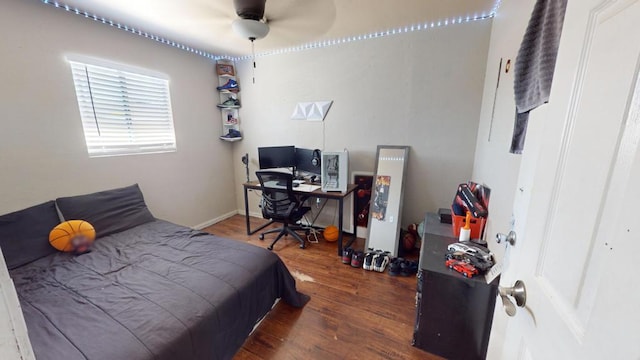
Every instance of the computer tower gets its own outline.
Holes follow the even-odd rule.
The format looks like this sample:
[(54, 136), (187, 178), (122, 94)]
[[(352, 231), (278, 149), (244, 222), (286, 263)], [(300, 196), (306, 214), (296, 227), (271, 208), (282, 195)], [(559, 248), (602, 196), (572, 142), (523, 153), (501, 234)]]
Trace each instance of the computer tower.
[(345, 152), (321, 152), (321, 181), (322, 191), (327, 192), (346, 192), (348, 181), (348, 152), (344, 151)]

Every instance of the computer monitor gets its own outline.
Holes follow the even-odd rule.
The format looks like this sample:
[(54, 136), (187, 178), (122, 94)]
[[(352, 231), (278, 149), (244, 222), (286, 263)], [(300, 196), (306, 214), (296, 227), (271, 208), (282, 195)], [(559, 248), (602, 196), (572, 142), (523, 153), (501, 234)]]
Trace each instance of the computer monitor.
[(305, 172), (313, 174), (321, 174), (321, 169), (320, 165), (314, 166), (312, 162), (315, 155), (320, 160), (321, 155), (319, 150), (308, 149), (300, 148), (296, 148), (295, 159), (296, 167), (297, 171)]
[(276, 147), (262, 147), (258, 148), (259, 161), (260, 169), (279, 168), (284, 168), (295, 167), (295, 146), (278, 146)]

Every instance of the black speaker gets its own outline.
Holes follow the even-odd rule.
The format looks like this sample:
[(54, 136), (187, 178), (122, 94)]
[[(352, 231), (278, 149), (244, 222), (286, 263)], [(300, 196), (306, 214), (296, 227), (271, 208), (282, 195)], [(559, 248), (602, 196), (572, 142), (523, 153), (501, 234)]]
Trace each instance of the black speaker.
[(313, 152), (311, 163), (312, 165), (316, 167), (320, 167), (321, 165), (321, 151), (318, 149), (314, 149)]

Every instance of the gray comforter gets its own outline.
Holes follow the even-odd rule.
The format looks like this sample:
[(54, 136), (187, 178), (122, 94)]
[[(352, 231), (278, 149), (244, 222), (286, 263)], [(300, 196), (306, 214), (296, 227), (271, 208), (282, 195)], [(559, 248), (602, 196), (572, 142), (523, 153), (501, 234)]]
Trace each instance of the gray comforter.
[(278, 297), (291, 305), (302, 308), (309, 297), (296, 292), (294, 280), (278, 256), (262, 248), (210, 235), (162, 221), (155, 221), (97, 240), (91, 253), (77, 256), (61, 253), (51, 255), (11, 271), (23, 310), (33, 348), (38, 360), (109, 359), (229, 359), (239, 349), (257, 321), (268, 312)]

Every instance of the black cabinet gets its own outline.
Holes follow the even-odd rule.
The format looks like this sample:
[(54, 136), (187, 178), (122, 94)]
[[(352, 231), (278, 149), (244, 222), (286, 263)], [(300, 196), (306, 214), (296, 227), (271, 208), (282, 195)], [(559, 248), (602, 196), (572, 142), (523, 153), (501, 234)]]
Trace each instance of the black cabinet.
[(490, 284), (486, 284), (484, 276), (479, 276), (469, 279), (457, 272), (444, 266), (447, 245), (457, 241), (455, 238), (431, 233), (442, 233), (441, 229), (434, 229), (433, 220), (427, 215), (420, 257), (420, 268), (418, 274), (417, 297), (417, 315), (414, 333), (413, 345), (428, 352), (451, 359), (484, 359), (486, 355), (498, 288), (499, 277)]

